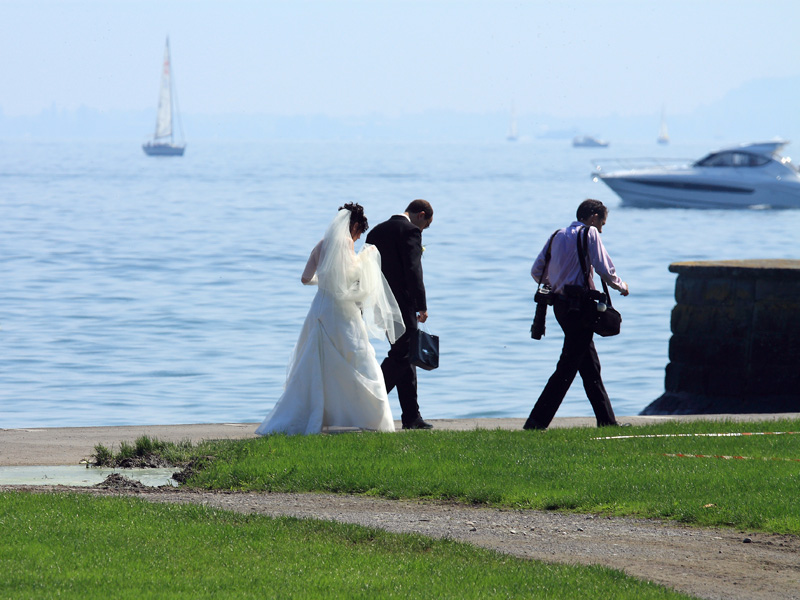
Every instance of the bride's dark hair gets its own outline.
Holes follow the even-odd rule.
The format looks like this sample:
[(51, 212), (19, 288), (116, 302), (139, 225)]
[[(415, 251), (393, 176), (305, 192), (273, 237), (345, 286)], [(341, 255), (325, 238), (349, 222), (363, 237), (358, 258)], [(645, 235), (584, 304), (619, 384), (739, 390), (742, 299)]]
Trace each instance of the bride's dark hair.
[(348, 203), (338, 209), (340, 210), (345, 209), (351, 211), (350, 220), (350, 227), (357, 224), (361, 233), (365, 233), (369, 229), (368, 221), (364, 213), (363, 207), (357, 203)]

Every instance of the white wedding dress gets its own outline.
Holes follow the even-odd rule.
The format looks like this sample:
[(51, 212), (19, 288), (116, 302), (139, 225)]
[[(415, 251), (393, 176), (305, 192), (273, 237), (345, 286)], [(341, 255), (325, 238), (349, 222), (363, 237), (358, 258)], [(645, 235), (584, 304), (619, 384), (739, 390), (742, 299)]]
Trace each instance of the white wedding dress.
[(396, 301), (381, 272), (379, 251), (372, 245), (365, 245), (357, 255), (353, 249), (353, 241), (349, 231), (350, 211), (344, 208), (337, 215), (311, 256), (304, 278), (317, 262), (316, 275), (310, 282), (319, 286), (289, 363), (284, 392), (270, 413), (256, 430), (259, 435), (281, 432), (289, 434), (313, 434), (331, 427), (354, 427), (368, 430), (395, 431), (382, 372), (369, 337), (387, 336), (392, 344), (404, 331), (402, 317)]

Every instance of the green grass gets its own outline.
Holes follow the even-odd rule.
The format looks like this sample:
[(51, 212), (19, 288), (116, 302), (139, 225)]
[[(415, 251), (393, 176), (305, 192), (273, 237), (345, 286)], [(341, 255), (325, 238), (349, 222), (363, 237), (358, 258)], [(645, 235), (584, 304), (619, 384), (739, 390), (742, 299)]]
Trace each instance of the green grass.
[(93, 464), (97, 466), (108, 466), (112, 467), (133, 465), (152, 466), (146, 463), (167, 463), (173, 466), (186, 464), (196, 457), (203, 457), (203, 449), (215, 447), (213, 443), (207, 442), (195, 445), (189, 440), (176, 443), (162, 441), (145, 435), (138, 438), (131, 444), (125, 441), (121, 441), (118, 452), (114, 452), (102, 444), (94, 445)]
[(193, 505), (158, 505), (131, 498), (98, 498), (80, 494), (34, 494), (12, 492), (0, 494), (0, 598), (60, 597), (65, 598), (216, 598), (239, 597), (276, 598), (449, 598), (648, 599), (687, 598), (667, 589), (639, 581), (607, 568), (552, 565), (515, 558), (454, 541), (429, 539), (416, 535), (398, 535), (361, 527), (326, 522), (236, 514)]
[[(800, 534), (800, 461), (800, 435), (729, 437), (675, 437), (597, 440), (601, 436), (757, 431), (800, 431), (800, 420), (763, 423), (675, 422), (646, 427), (557, 429), (541, 432), (490, 430), (464, 431), (415, 431), (392, 434), (371, 433), (304, 436), (276, 435), (252, 440), (217, 443), (211, 452), (217, 457), (189, 479), (189, 485), (210, 489), (352, 493), (397, 498), (426, 498), (518, 508), (560, 510), (669, 519), (707, 526), (719, 525), (781, 533)], [(743, 455), (753, 459), (683, 458), (665, 454)]]

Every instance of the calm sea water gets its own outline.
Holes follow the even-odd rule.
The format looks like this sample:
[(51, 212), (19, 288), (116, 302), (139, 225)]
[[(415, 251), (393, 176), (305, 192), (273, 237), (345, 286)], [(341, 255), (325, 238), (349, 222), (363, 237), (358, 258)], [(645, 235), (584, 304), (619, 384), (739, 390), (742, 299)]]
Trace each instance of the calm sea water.
[[(597, 341), (606, 384), (618, 415), (634, 415), (662, 393), (676, 277), (666, 269), (671, 262), (697, 259), (796, 258), (800, 211), (713, 211), (625, 209), (605, 186), (590, 179), (592, 157), (673, 156), (697, 158), (719, 143), (678, 146), (615, 144), (609, 149), (573, 149), (567, 141), (469, 144), (310, 143), (191, 143), (182, 159), (146, 158), (136, 143), (0, 143), (0, 427), (69, 426), (261, 421), (281, 393), (287, 360), (315, 290), (298, 282), (307, 257), (342, 202), (362, 202), (373, 225), (404, 208), (411, 199), (425, 197), (435, 206), (435, 223), (424, 235), (424, 260), (431, 329), (441, 337), (441, 368), (420, 374), (421, 407), (425, 418), (526, 417), (556, 362), (563, 338), (551, 313), (543, 341), (531, 341), (529, 329), (534, 307), (529, 267), (550, 232), (571, 222), (578, 203), (587, 196), (601, 199), (612, 209), (602, 238), (632, 294), (614, 301), (624, 316), (622, 336)], [(593, 414), (578, 380), (558, 413), (561, 417)], [(400, 417), (395, 395), (390, 398), (396, 419)], [(375, 343), (380, 357), (387, 346)]]

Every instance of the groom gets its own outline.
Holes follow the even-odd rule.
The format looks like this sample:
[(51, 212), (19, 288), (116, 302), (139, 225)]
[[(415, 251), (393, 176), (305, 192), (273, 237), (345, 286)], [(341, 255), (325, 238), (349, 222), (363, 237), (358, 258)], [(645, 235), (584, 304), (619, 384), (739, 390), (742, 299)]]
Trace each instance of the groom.
[(422, 420), (417, 399), (417, 386), (416, 367), (410, 363), (410, 345), (412, 336), (416, 336), (417, 322), (424, 323), (428, 318), (421, 260), (422, 252), (422, 231), (431, 225), (433, 218), (433, 209), (427, 200), (417, 199), (410, 203), (403, 214), (396, 215), (374, 227), (367, 236), (366, 243), (376, 246), (381, 256), (382, 271), (396, 299), (402, 314), (406, 331), (391, 347), (381, 366), (388, 393), (396, 387), (402, 412), (402, 429), (433, 429), (432, 425)]

